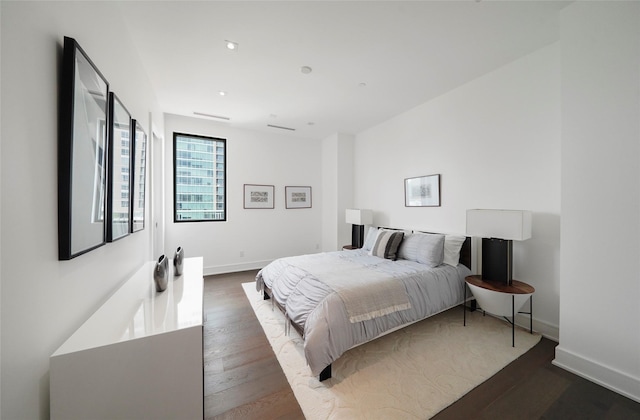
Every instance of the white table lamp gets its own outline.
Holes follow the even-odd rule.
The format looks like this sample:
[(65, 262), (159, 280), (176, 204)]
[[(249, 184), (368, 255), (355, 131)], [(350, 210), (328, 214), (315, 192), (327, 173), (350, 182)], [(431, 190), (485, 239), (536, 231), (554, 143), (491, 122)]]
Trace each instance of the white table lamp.
[(531, 211), (517, 210), (471, 209), (467, 211), (466, 234), (470, 236), (482, 237), (482, 279), (510, 284), (512, 280), (512, 244), (513, 240), (521, 241), (531, 238), (532, 222), (532, 215)]

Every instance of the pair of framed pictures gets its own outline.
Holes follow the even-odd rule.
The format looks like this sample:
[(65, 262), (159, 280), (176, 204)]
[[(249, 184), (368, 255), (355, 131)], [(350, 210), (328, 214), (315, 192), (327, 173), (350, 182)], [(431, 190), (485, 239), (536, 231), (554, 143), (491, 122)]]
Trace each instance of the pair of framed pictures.
[[(244, 209), (275, 209), (274, 201), (275, 187), (271, 185), (244, 184)], [(291, 209), (312, 208), (312, 195), (310, 186), (285, 186), (285, 209)]]

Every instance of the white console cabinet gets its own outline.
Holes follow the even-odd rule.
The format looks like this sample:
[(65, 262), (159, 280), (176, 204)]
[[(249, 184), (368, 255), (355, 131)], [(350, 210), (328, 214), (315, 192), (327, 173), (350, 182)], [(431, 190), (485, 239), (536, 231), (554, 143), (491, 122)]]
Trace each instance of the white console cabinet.
[(171, 269), (168, 288), (163, 292), (156, 292), (153, 277), (154, 262), (147, 263), (120, 287), (50, 358), (50, 383), (51, 419), (203, 419), (203, 258), (185, 258), (183, 275), (175, 278)]

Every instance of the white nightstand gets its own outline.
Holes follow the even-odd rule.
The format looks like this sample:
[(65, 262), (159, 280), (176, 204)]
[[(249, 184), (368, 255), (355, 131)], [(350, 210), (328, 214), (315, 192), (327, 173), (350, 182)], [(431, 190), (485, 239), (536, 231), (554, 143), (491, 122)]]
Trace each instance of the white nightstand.
[[(530, 333), (532, 333), (532, 296), (535, 291), (533, 287), (526, 283), (514, 279), (510, 285), (503, 283), (484, 280), (478, 275), (472, 275), (465, 278), (466, 283), (476, 299), (481, 309), (492, 314), (504, 317), (512, 326), (512, 346), (515, 346), (515, 314), (521, 313), (530, 315)], [(529, 302), (529, 312), (521, 312), (520, 310), (528, 300)], [(466, 325), (466, 306), (463, 305), (464, 309), (464, 325)], [(464, 300), (466, 301), (466, 288)], [(510, 321), (508, 317), (512, 317)]]

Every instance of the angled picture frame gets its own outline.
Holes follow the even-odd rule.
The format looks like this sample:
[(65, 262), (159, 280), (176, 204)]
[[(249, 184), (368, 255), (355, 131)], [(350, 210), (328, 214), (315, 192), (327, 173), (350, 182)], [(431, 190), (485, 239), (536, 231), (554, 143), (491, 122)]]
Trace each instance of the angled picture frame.
[(108, 97), (109, 83), (74, 38), (64, 37), (62, 68), (59, 101), (58, 150), (58, 260), (69, 260), (106, 244), (105, 210), (106, 190)]
[(138, 120), (133, 119), (132, 124), (133, 134), (132, 132), (131, 173), (131, 185), (130, 189), (131, 193), (131, 207), (132, 211), (131, 224), (131, 232), (133, 233), (144, 229), (145, 225), (146, 191), (146, 175), (147, 163), (146, 159), (147, 151), (147, 135), (142, 126)]
[(131, 156), (131, 149), (132, 127), (130, 114), (115, 93), (109, 92), (109, 128), (108, 157), (107, 210), (107, 242), (111, 242), (124, 237), (130, 233), (131, 210), (130, 190)]

